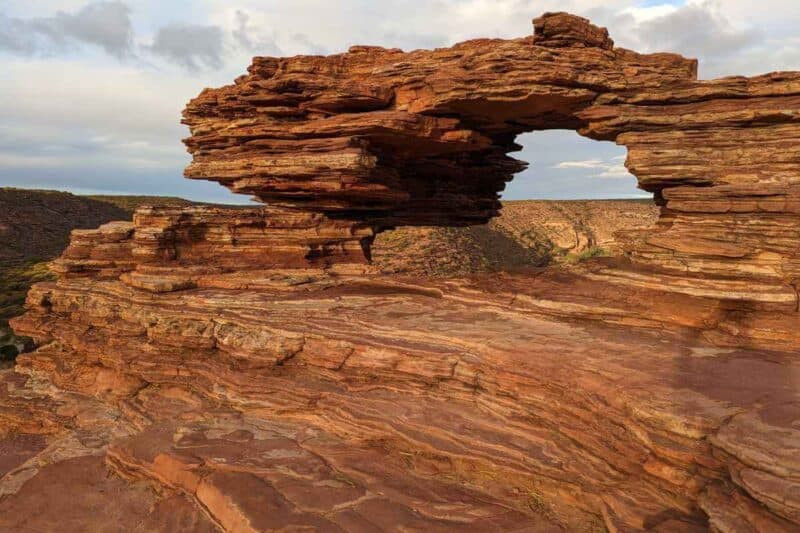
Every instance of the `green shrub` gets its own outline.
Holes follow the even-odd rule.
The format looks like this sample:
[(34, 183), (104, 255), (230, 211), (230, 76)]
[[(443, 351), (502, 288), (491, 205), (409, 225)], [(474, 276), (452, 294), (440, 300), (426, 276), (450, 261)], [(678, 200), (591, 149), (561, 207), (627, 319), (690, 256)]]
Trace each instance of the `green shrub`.
[(568, 263), (572, 263), (573, 264), (588, 260), (597, 257), (603, 257), (611, 255), (608, 251), (603, 248), (594, 246), (596, 247), (591, 247), (578, 254), (571, 253), (567, 255), (566, 259)]
[(30, 286), (35, 283), (55, 279), (48, 268), (47, 263), (39, 260), (27, 260), (23, 261), (0, 262), (0, 324), (5, 323), (9, 319), (24, 313), (23, 305)]
[(7, 361), (12, 361), (16, 358), (19, 353), (19, 351), (16, 346), (12, 345), (0, 346), (0, 362)]

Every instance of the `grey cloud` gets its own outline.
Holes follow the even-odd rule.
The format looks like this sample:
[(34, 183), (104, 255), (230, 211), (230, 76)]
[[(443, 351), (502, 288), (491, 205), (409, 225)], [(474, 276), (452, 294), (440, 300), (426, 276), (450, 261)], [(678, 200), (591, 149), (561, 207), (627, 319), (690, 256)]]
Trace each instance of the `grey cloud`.
[(263, 55), (281, 56), (284, 55), (282, 51), (275, 42), (274, 37), (263, 35), (258, 35), (254, 29), (249, 24), (249, 15), (245, 12), (241, 10), (237, 10), (236, 15), (236, 27), (232, 32), (232, 36), (234, 41), (239, 47), (248, 52)]
[(98, 46), (111, 55), (121, 58), (132, 55), (133, 41), (133, 32), (129, 9), (123, 2), (94, 2), (73, 13), (58, 11), (54, 17), (14, 18), (0, 15), (0, 49), (21, 54), (53, 53), (66, 50), (79, 44), (88, 44)]
[(605, 8), (591, 9), (585, 12), (594, 22), (607, 26), (616, 44), (642, 52), (676, 52), (688, 57), (699, 58), (700, 77), (711, 77), (734, 74), (751, 74), (762, 70), (764, 61), (763, 48), (766, 41), (764, 33), (757, 28), (733, 26), (716, 2), (708, 1), (699, 4), (686, 4), (667, 14), (639, 21), (629, 12), (617, 13)]
[(218, 69), (222, 67), (224, 50), (223, 41), (223, 31), (219, 26), (189, 25), (173, 24), (159, 29), (156, 34), (152, 45), (148, 47), (151, 52), (190, 70), (198, 70), (202, 68)]
[(313, 41), (306, 35), (302, 33), (297, 33), (291, 36), (291, 41), (296, 45), (304, 52), (316, 55), (325, 55), (329, 54), (329, 50), (324, 46)]
[(755, 43), (762, 35), (755, 29), (735, 29), (726, 18), (710, 3), (686, 5), (672, 13), (646, 21), (638, 25), (637, 30), (642, 40), (657, 48), (675, 51), (688, 55), (699, 56), (713, 60), (733, 54)]
[(18, 19), (13, 19), (0, 14), (0, 49), (22, 54), (31, 54), (37, 49), (37, 40), (35, 35), (31, 34), (28, 30), (26, 21)]
[(384, 40), (388, 45), (406, 50), (423, 49), (432, 49), (448, 45), (448, 39), (445, 35), (430, 34), (397, 32), (391, 31), (384, 34)]

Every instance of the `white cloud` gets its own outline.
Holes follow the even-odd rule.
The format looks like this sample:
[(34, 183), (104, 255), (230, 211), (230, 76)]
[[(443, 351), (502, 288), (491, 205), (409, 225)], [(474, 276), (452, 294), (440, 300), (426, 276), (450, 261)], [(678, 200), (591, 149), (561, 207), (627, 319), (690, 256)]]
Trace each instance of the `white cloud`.
[(561, 162), (553, 166), (553, 168), (563, 169), (574, 168), (586, 169), (591, 168), (603, 168), (605, 165), (603, 161), (599, 160), (584, 160), (582, 161), (569, 161)]
[(589, 175), (594, 178), (629, 178), (632, 176), (625, 166), (618, 161), (625, 159), (626, 155), (618, 155), (605, 160), (595, 159), (575, 161), (563, 161), (556, 164), (551, 167), (556, 169), (587, 170), (600, 170), (602, 171)]
[(627, 178), (631, 177), (631, 174), (624, 165), (612, 164), (604, 167), (603, 171), (597, 174), (595, 174), (591, 177), (602, 178)]
[(254, 18), (254, 14), (242, 9), (236, 9), (230, 11), (229, 17), (227, 21), (232, 36), (236, 44), (241, 47), (244, 51), (261, 55), (267, 55), (278, 56), (282, 55), (282, 51), (276, 44), (274, 31), (269, 30), (263, 16)]
[(654, 19), (662, 18), (671, 15), (679, 9), (679, 7), (675, 5), (666, 3), (664, 4), (641, 7), (636, 6), (623, 9), (618, 13), (621, 15), (631, 15), (637, 24)]

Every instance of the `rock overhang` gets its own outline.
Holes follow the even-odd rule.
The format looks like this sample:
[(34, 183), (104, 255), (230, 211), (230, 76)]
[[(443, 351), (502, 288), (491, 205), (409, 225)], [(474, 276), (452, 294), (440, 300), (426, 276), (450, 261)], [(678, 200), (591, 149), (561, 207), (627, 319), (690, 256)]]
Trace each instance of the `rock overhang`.
[[(627, 147), (626, 167), (663, 208), (660, 221), (648, 231), (631, 234), (625, 250), (637, 264), (692, 276), (716, 278), (769, 278), (786, 287), (800, 277), (798, 252), (786, 244), (798, 235), (797, 203), (800, 160), (795, 147), (800, 129), (800, 74), (791, 72), (703, 81), (697, 79), (697, 61), (669, 53), (642, 54), (616, 47), (606, 30), (568, 13), (548, 13), (534, 20), (534, 35), (517, 39), (478, 39), (439, 49), (411, 51), (360, 46), (334, 56), (256, 57), (247, 72), (232, 85), (204, 91), (185, 108), (183, 121), (193, 134), (184, 141), (194, 159), (185, 171), (188, 178), (217, 181), (236, 192), (246, 192), (279, 209), (320, 213), (320, 229), (331, 220), (376, 232), (401, 225), (459, 226), (484, 223), (499, 212), (499, 192), (526, 164), (507, 155), (520, 149), (514, 140), (519, 133), (550, 128), (568, 128), (593, 139), (614, 141)], [(368, 261), (371, 238), (331, 232), (331, 251), (357, 237)], [(747, 227), (769, 227), (771, 231), (748, 232)]]
[[(234, 85), (204, 92), (184, 112), (193, 134), (186, 142), (194, 158), (186, 174), (257, 195), (267, 206), (240, 209), (145, 207), (133, 220), (77, 233), (56, 266), (59, 282), (35, 285), (15, 329), (37, 338), (41, 348), (20, 358), (16, 374), (0, 376), (0, 433), (36, 434), (56, 453), (21, 450), (32, 462), (0, 479), (3, 505), (28, 501), (20, 483), (35, 473), (41, 486), (65, 454), (105, 457), (106, 468), (125, 479), (146, 480), (226, 529), (253, 524), (353, 527), (360, 519), (391, 516), (395, 527), (458, 529), (541, 527), (581, 531), (602, 521), (610, 529), (794, 531), (799, 521), (798, 482), (797, 380), (800, 213), (797, 174), (800, 73), (697, 81), (695, 61), (670, 54), (642, 55), (614, 47), (607, 32), (578, 17), (560, 13), (537, 18), (533, 37), (468, 41), (448, 49), (408, 52), (364, 46), (330, 57), (259, 58)], [(595, 139), (615, 140), (629, 149), (627, 165), (662, 204), (658, 225), (626, 234), (626, 258), (592, 261), (578, 268), (472, 280), (433, 281), (368, 275), (369, 244), (376, 231), (402, 224), (478, 224), (496, 213), (498, 189), (521, 165), (509, 157), (519, 132), (565, 125)], [(280, 503), (278, 516), (263, 500)]]

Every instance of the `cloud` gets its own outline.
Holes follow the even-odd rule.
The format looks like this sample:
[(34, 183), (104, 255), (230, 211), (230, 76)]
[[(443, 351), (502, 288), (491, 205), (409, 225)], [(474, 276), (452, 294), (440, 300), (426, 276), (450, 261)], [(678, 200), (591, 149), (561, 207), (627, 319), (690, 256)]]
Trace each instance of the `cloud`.
[(582, 161), (568, 161), (560, 162), (552, 167), (555, 168), (562, 169), (577, 168), (585, 169), (588, 168), (602, 168), (604, 165), (603, 161), (597, 160), (584, 160)]
[(394, 47), (400, 48), (408, 51), (416, 49), (433, 49), (447, 46), (448, 40), (446, 36), (441, 34), (388, 31), (383, 36), (384, 41)]
[[(665, 2), (649, 6), (632, 6), (616, 11), (604, 7), (591, 9), (586, 14), (597, 23), (607, 26), (617, 45), (641, 52), (672, 52), (699, 59), (699, 71), (701, 79), (737, 74), (750, 75), (782, 68), (767, 40), (768, 35), (784, 43), (790, 35), (772, 35), (780, 26), (777, 20), (773, 22), (774, 30), (766, 24), (755, 25), (748, 14), (740, 9), (731, 9), (731, 0), (727, 0), (723, 3), (716, 0), (689, 0), (681, 6)], [(762, 0), (762, 4), (773, 4), (782, 0)]]
[(235, 25), (231, 33), (234, 43), (244, 50), (251, 53), (257, 53), (260, 55), (268, 55), (279, 56), (283, 55), (282, 50), (277, 46), (274, 36), (269, 36), (259, 32), (250, 23), (251, 15), (247, 12), (237, 8), (234, 15), (235, 21)]
[(603, 171), (597, 174), (592, 175), (592, 177), (601, 178), (609, 178), (613, 179), (622, 178), (628, 178), (632, 176), (628, 169), (624, 165), (616, 164), (607, 165)]
[(627, 169), (620, 161), (625, 159), (626, 155), (617, 155), (604, 160), (598, 159), (571, 161), (562, 161), (550, 167), (555, 169), (582, 170), (601, 170), (601, 172), (593, 174), (589, 177), (598, 178), (629, 178), (632, 176)]
[(296, 33), (291, 36), (291, 41), (302, 50), (307, 53), (314, 55), (325, 55), (329, 54), (328, 49), (324, 46), (313, 41), (306, 35), (302, 33)]
[(190, 70), (199, 70), (203, 68), (218, 69), (223, 66), (223, 32), (220, 27), (212, 25), (194, 25), (172, 24), (159, 29), (154, 38), (152, 45), (146, 48), (152, 53)]
[(649, 43), (647, 47), (673, 51), (693, 56), (700, 56), (709, 60), (717, 60), (728, 55), (732, 55), (753, 44), (762, 36), (756, 28), (735, 28), (720, 11), (715, 3), (704, 2), (700, 4), (688, 4), (660, 16), (650, 18), (638, 24), (637, 28), (641, 41)]
[(0, 49), (24, 55), (49, 54), (70, 49), (77, 45), (86, 44), (97, 46), (109, 54), (118, 58), (123, 58), (133, 54), (133, 29), (129, 9), (123, 2), (92, 2), (73, 13), (60, 11), (51, 17), (13, 18), (0, 14)]
[(529, 166), (509, 183), (501, 196), (505, 199), (529, 199), (533, 198), (548, 199), (621, 198), (639, 194), (636, 178), (626, 172), (625, 177), (617, 173), (627, 153), (626, 147), (610, 142), (598, 141), (581, 136), (574, 131), (564, 130), (545, 130), (519, 135), (515, 141), (524, 148), (513, 157), (529, 162)]
[(0, 14), (0, 50), (4, 50), (22, 54), (30, 54), (35, 51), (37, 44), (36, 37), (29, 32), (27, 26), (27, 22), (19, 19), (10, 18)]

